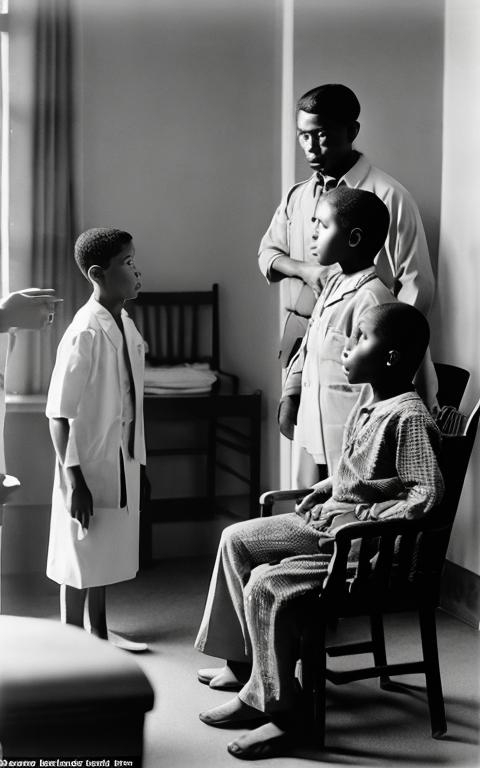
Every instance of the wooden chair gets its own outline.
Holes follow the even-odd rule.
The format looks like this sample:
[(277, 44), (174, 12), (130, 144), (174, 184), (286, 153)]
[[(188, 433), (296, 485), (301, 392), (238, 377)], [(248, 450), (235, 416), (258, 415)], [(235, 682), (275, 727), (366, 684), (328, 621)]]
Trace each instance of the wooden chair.
[[(435, 614), (439, 601), (441, 576), (451, 532), (480, 417), (480, 399), (468, 418), (449, 420), (456, 428), (456, 432), (444, 436), (440, 461), (446, 488), (442, 503), (421, 520), (390, 519), (355, 523), (339, 528), (334, 537), (334, 554), (321, 594), (313, 594), (305, 599), (305, 621), (301, 654), (303, 692), (307, 713), (311, 714), (314, 736), (323, 746), (325, 735), (325, 684), (327, 679), (336, 685), (379, 677), (381, 687), (387, 690), (398, 690), (399, 686), (391, 682), (390, 676), (425, 673), (432, 734), (435, 739), (445, 734), (447, 729), (438, 655)], [(420, 661), (392, 664), (387, 663), (383, 621), (384, 613), (417, 612), (419, 619), (423, 657)], [(326, 629), (340, 618), (369, 616), (371, 637), (368, 641), (325, 647)], [(326, 656), (338, 656), (373, 653), (373, 666), (347, 671), (334, 671), (327, 668)], [(261, 515), (271, 515), (277, 501), (303, 498), (311, 489), (291, 491), (272, 491), (261, 496)], [(360, 548), (354, 567), (348, 559), (354, 540)], [(378, 554), (372, 559), (372, 550)]]
[[(152, 467), (153, 457), (197, 455), (206, 455), (205, 484), (205, 496), (198, 498), (176, 499), (151, 499), (144, 505), (141, 540), (141, 559), (144, 564), (149, 561), (151, 549), (151, 525), (156, 522), (188, 516), (192, 519), (213, 514), (217, 499), (217, 469), (221, 470), (239, 479), (248, 489), (250, 517), (257, 514), (260, 477), (261, 405), (261, 391), (241, 393), (237, 375), (221, 370), (219, 334), (219, 286), (215, 283), (210, 291), (141, 293), (135, 301), (129, 304), (128, 309), (148, 345), (147, 362), (154, 366), (204, 366), (218, 375), (210, 392), (185, 395), (174, 391), (160, 396), (146, 396), (144, 402), (148, 467)], [(155, 425), (165, 422), (202, 422), (208, 426), (205, 446), (167, 446), (155, 440)]]

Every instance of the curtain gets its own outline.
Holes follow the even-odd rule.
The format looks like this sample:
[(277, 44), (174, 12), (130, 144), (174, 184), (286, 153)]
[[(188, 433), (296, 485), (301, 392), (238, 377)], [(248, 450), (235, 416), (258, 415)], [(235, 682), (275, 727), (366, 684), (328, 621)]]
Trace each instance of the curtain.
[(47, 390), (59, 340), (75, 311), (87, 295), (87, 284), (73, 262), (73, 246), (77, 232), (74, 180), (74, 87), (72, 18), (70, 0), (39, 0), (35, 25), (34, 76), (35, 94), (33, 136), (33, 190), (32, 285), (36, 287), (53, 287), (64, 300), (63, 304), (57, 306), (55, 322), (46, 332), (32, 335), (29, 359), (28, 392), (43, 393)]

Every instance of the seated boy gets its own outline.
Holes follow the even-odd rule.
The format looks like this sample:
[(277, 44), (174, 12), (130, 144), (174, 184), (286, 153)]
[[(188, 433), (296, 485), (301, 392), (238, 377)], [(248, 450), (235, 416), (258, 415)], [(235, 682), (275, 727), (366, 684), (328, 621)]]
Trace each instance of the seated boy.
[[(361, 318), (341, 359), (350, 384), (371, 384), (369, 399), (357, 402), (345, 427), (342, 456), (334, 476), (320, 482), (292, 513), (230, 525), (223, 533), (196, 647), (205, 653), (228, 660), (224, 668), (199, 671), (199, 679), (215, 688), (241, 689), (231, 701), (199, 715), (203, 722), (215, 726), (246, 724), (267, 716), (268, 722), (231, 742), (227, 751), (241, 759), (259, 759), (280, 753), (283, 743), (298, 734), (298, 693), (294, 674), (298, 651), (299, 629), (295, 617), (296, 598), (322, 587), (333, 547), (331, 530), (346, 522), (395, 516), (413, 518), (427, 514), (443, 497), (443, 480), (436, 460), (441, 437), (435, 423), (411, 383), (429, 341), (428, 323), (417, 309), (402, 303), (391, 303), (368, 309)], [(328, 493), (332, 496), (324, 503), (319, 503)]]

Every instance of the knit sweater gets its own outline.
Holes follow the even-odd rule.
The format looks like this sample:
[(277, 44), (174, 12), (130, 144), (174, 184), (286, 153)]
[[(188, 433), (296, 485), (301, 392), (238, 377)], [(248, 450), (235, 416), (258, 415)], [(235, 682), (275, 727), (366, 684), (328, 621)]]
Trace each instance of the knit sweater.
[(345, 511), (349, 506), (359, 520), (391, 517), (417, 518), (424, 515), (442, 500), (444, 484), (437, 460), (440, 443), (440, 433), (431, 416), (416, 392), (409, 392), (376, 403), (356, 404), (345, 427), (342, 456), (333, 480), (332, 497), (324, 504), (324, 513), (328, 510)]

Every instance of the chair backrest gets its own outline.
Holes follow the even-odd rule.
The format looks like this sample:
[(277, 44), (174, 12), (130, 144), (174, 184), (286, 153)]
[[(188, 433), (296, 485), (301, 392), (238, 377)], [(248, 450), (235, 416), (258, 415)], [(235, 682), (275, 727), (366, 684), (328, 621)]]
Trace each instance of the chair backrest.
[(468, 417), (463, 414), (457, 423), (453, 418), (449, 421), (456, 428), (456, 432), (442, 435), (442, 446), (440, 458), (440, 465), (445, 482), (445, 495), (442, 504), (442, 509), (447, 516), (448, 521), (452, 524), (463, 486), (464, 481), (473, 447), (480, 417), (480, 398)]
[(220, 369), (219, 350), (219, 327), (218, 284), (213, 284), (211, 291), (165, 292), (141, 292), (136, 300), (128, 304), (128, 311), (148, 345), (148, 360), (155, 365), (176, 365), (186, 363), (205, 363), (213, 370)]
[[(374, 610), (404, 610), (417, 607), (421, 603), (438, 604), (442, 571), (452, 528), (476, 434), (480, 417), (480, 399), (469, 416), (456, 421), (457, 433), (443, 436), (440, 463), (445, 483), (445, 493), (441, 504), (425, 517), (416, 521), (392, 520), (377, 524), (355, 524), (337, 532), (334, 558), (324, 589), (325, 599), (339, 615), (368, 613)], [(352, 550), (352, 542), (360, 538), (357, 554), (358, 565), (353, 570), (350, 564), (348, 583), (346, 579), (348, 557)]]
[(442, 363), (434, 363), (434, 365), (438, 380), (438, 391), (437, 398), (440, 406), (450, 405), (458, 409), (470, 376), (470, 374), (468, 370), (453, 365)]

